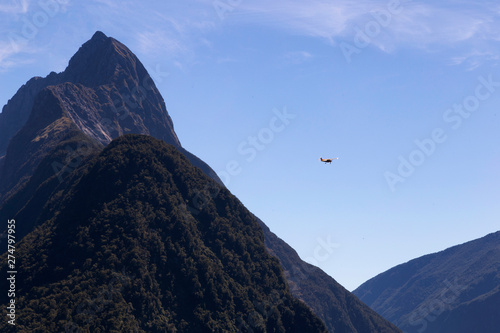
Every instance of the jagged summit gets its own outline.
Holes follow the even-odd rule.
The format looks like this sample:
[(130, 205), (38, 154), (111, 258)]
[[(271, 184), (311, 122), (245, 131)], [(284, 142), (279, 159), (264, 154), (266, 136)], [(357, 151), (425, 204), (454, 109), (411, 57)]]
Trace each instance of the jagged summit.
[[(173, 123), (166, 108), (164, 100), (152, 79), (143, 65), (129, 48), (98, 30), (90, 40), (83, 44), (70, 61), (66, 69), (59, 74), (52, 72), (45, 78), (35, 77), (23, 85), (5, 107), (0, 115), (0, 205), (7, 194), (24, 183), (44, 155), (38, 153), (36, 158), (27, 155), (40, 141), (32, 142), (33, 136), (53, 139), (55, 142), (43, 142), (49, 150), (61, 137), (54, 138), (41, 134), (50, 132), (50, 124), (45, 128), (40, 128), (36, 122), (28, 121), (31, 116), (44, 117), (43, 113), (53, 109), (51, 104), (34, 108), (34, 103), (38, 95), (48, 89), (55, 98), (50, 100), (62, 107), (65, 120), (57, 123), (71, 122), (80, 130), (91, 139), (106, 145), (113, 139), (126, 134), (142, 134), (149, 135), (173, 145), (179, 149), (197, 166), (220, 182), (218, 178), (211, 168), (192, 154), (183, 149), (174, 129)], [(16, 173), (19, 177), (6, 181), (6, 169)], [(31, 161), (29, 168), (21, 168), (27, 159)], [(22, 179), (21, 183), (13, 187), (13, 182)], [(9, 148), (9, 142), (15, 144)], [(37, 114), (32, 115), (34, 109)]]
[(83, 44), (76, 54), (70, 59), (69, 64), (64, 73), (64, 77), (68, 81), (82, 84), (88, 87), (97, 87), (101, 85), (116, 83), (124, 83), (130, 88), (134, 87), (147, 86), (141, 88), (153, 90), (157, 90), (145, 68), (136, 56), (126, 46), (115, 39), (107, 36), (98, 30), (90, 40)]
[(97, 120), (104, 120), (110, 132), (100, 137), (109, 136), (111, 139), (123, 134), (131, 133), (152, 135), (178, 147), (181, 145), (173, 128), (173, 124), (169, 116), (163, 99), (152, 79), (143, 65), (130, 49), (118, 41), (98, 31), (93, 36), (90, 40), (83, 44), (78, 51), (71, 59), (64, 72), (57, 74), (52, 72), (45, 78), (35, 77), (22, 86), (11, 100), (7, 104), (0, 115), (0, 156), (4, 156), (9, 141), (21, 128), (26, 123), (33, 107), (33, 102), (37, 94), (48, 86), (58, 85), (69, 82), (81, 87), (93, 89), (101, 105)]
[(98, 40), (105, 40), (109, 37), (101, 31), (96, 31), (93, 36), (92, 35), (91, 41)]

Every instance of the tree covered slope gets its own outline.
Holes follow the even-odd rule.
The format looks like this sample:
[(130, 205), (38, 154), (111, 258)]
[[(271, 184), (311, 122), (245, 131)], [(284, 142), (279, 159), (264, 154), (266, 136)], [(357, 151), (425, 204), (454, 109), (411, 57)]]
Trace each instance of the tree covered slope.
[[(235, 197), (196, 168), (174, 147), (148, 136), (128, 135), (115, 140), (95, 158), (81, 169), (72, 184), (54, 195), (45, 215), (52, 216), (17, 244), (16, 254), (18, 271), (16, 285), (17, 329), (32, 332), (80, 331), (85, 332), (246, 332), (325, 332), (324, 324), (302, 302), (292, 297), (278, 261), (266, 251), (262, 229), (252, 215)], [(218, 189), (217, 196), (206, 195), (206, 188)], [(2, 294), (3, 317), (6, 317), (6, 295)], [(6, 271), (6, 256), (2, 256), (1, 270)], [(10, 328), (6, 322), (2, 320), (2, 332)]]

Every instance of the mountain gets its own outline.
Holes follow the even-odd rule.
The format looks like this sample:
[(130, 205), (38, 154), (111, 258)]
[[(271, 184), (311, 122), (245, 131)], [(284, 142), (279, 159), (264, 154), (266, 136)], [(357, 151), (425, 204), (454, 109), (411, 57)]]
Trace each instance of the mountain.
[[(206, 204), (218, 199), (224, 187), (211, 168), (181, 146), (161, 96), (143, 65), (127, 47), (98, 31), (72, 58), (64, 72), (30, 80), (15, 95), (4, 108), (0, 118), (0, 128), (7, 128), (10, 123), (16, 128), (0, 138), (1, 147), (6, 146), (0, 167), (0, 228), (6, 231), (8, 218), (16, 217), (16, 239), (43, 237), (39, 233), (46, 228), (48, 221), (54, 221), (54, 215), (62, 212), (74, 187), (81, 183), (81, 175), (113, 140), (127, 134), (141, 134), (151, 136), (170, 144), (187, 157), (192, 165), (197, 167), (215, 181), (205, 183), (205, 188), (197, 189), (193, 198), (184, 198), (189, 211), (195, 215), (204, 210)], [(400, 332), (396, 327), (382, 318), (321, 270), (302, 261), (294, 250), (270, 231), (263, 222), (254, 217), (263, 232), (267, 251), (278, 259), (294, 297), (299, 298), (323, 321), (330, 332), (366, 333), (371, 332)], [(51, 240), (40, 245), (39, 252), (46, 253), (53, 252)], [(75, 206), (78, 214), (86, 214), (85, 206)], [(6, 238), (0, 238), (0, 248), (6, 248)], [(28, 289), (24, 288), (27, 299), (31, 297)], [(89, 204), (88, 209), (97, 210), (101, 209)], [(92, 197), (98, 197), (97, 193), (88, 193)], [(88, 177), (88, 181), (102, 181)], [(29, 256), (37, 254), (26, 250)], [(152, 172), (145, 167), (144, 173)]]
[[(174, 131), (173, 124), (161, 95), (143, 65), (127, 47), (114, 39), (106, 36), (101, 32), (96, 32), (90, 41), (85, 43), (71, 59), (64, 72), (57, 74), (53, 72), (45, 78), (34, 78), (27, 82), (4, 107), (0, 116), (0, 157), (0, 203), (21, 187), (33, 172), (42, 157), (52, 147), (60, 141), (60, 137), (53, 138), (46, 134), (53, 129), (47, 126), (57, 126), (58, 135), (64, 135), (67, 126), (76, 127), (89, 137), (104, 145), (123, 134), (147, 134), (173, 145), (185, 153), (192, 162), (220, 182), (211, 168), (195, 156), (183, 149)], [(49, 119), (42, 119), (46, 108), (54, 108)], [(55, 117), (65, 117), (56, 125), (50, 125), (56, 121)], [(31, 142), (33, 135), (36, 142)]]
[[(326, 332), (324, 325), (307, 306), (291, 295), (278, 261), (266, 251), (262, 230), (249, 211), (230, 193), (192, 165), (176, 148), (149, 136), (126, 135), (110, 143), (100, 154), (78, 170), (79, 176), (71, 186), (51, 199), (55, 204), (41, 214), (52, 217), (40, 225), (16, 246), (17, 267), (16, 302), (18, 309), (17, 329), (21, 331), (57, 332), (62, 330), (100, 332), (215, 332), (240, 331), (295, 332)], [(219, 188), (219, 195), (205, 200), (203, 210), (193, 213), (188, 208), (189, 202), (207, 186)], [(4, 255), (1, 262), (2, 272), (7, 270), (7, 261)], [(7, 304), (7, 293), (2, 293), (2, 304)], [(1, 324), (4, 332), (9, 324), (4, 319)], [(8, 314), (3, 305), (3, 318)]]
[(424, 256), (395, 267), (371, 279), (355, 290), (354, 294), (376, 311), (394, 323), (405, 332), (448, 333), (468, 333), (472, 332), (497, 333), (500, 325), (500, 231), (476, 240), (452, 247), (440, 252)]
[(114, 39), (105, 35), (101, 32), (96, 32), (92, 38), (84, 44), (70, 60), (66, 69), (61, 73), (51, 73), (45, 78), (35, 77), (22, 86), (14, 96), (4, 107), (0, 116), (0, 129), (2, 129), (0, 139), (0, 156), (5, 154), (9, 141), (24, 125), (30, 116), (35, 97), (45, 88), (66, 83), (73, 83), (64, 88), (67, 92), (58, 95), (69, 109), (75, 122), (83, 132), (98, 139), (101, 143), (106, 144), (119, 135), (138, 132), (154, 136), (178, 147), (180, 143), (174, 131), (172, 121), (169, 116), (162, 98), (153, 81), (142, 64), (128, 48)]

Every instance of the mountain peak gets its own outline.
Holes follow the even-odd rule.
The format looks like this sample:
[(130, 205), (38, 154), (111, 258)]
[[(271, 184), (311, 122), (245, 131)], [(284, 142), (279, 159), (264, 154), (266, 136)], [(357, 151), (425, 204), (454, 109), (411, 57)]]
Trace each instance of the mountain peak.
[(121, 76), (121, 81), (125, 75), (136, 80), (141, 76), (147, 74), (145, 69), (135, 55), (124, 45), (118, 41), (105, 35), (104, 33), (97, 31), (90, 40), (83, 44), (78, 51), (70, 60), (64, 74), (67, 81), (79, 83), (89, 87), (95, 87), (112, 83), (117, 81), (117, 76)]
[[(168, 113), (162, 96), (144, 66), (131, 50), (115, 39), (107, 36), (98, 30), (89, 41), (84, 43), (71, 59), (65, 71), (58, 74), (53, 72), (44, 78), (35, 78), (26, 83), (7, 104), (0, 116), (0, 204), (4, 196), (10, 189), (2, 175), (10, 162), (10, 170), (19, 170), (19, 162), (7, 155), (9, 143), (24, 126), (32, 127), (33, 123), (27, 123), (34, 108), (37, 97), (45, 88), (52, 87), (50, 91), (55, 98), (50, 100), (52, 107), (60, 106), (64, 114), (81, 132), (104, 145), (120, 135), (133, 133), (149, 135), (173, 145), (182, 150), (194, 164), (213, 177), (216, 181), (221, 182), (211, 168), (192, 154), (182, 148), (173, 127), (173, 123)], [(54, 120), (52, 115), (43, 115), (50, 109), (37, 107), (34, 116)], [(53, 129), (50, 124), (47, 129), (36, 127), (36, 131), (41, 131), (40, 135)], [(32, 140), (26, 135), (23, 140), (17, 140), (29, 145)], [(34, 170), (23, 169), (26, 177)], [(35, 128), (28, 128), (27, 132), (34, 133)], [(52, 137), (56, 142), (60, 137)], [(15, 145), (14, 151), (20, 147)], [(30, 166), (35, 167), (36, 162)], [(29, 178), (24, 178), (23, 182)]]
[[(113, 38), (106, 36), (102, 31), (96, 31), (90, 40), (84, 43), (70, 60), (66, 70), (58, 74), (52, 71), (46, 78), (34, 77), (21, 87), (5, 106), (0, 114), (0, 157), (5, 154), (10, 140), (26, 123), (32, 110), (35, 98), (44, 88), (69, 82), (89, 88), (99, 90), (99, 87), (105, 86), (109, 96), (105, 98), (100, 94), (101, 98), (109, 108), (113, 108), (114, 114), (121, 112), (120, 116), (124, 118), (123, 114), (133, 114), (142, 110), (147, 99), (147, 114), (155, 113), (156, 131), (136, 131), (136, 133), (150, 134), (163, 139), (170, 143), (181, 146), (173, 130), (173, 125), (168, 115), (163, 99), (140, 60), (124, 45)], [(127, 117), (128, 124), (123, 127), (130, 128), (133, 133), (133, 125), (141, 122), (133, 117)], [(115, 117), (112, 113), (102, 116), (114, 123)], [(161, 125), (165, 125), (167, 129), (166, 133), (159, 133)], [(148, 96), (142, 96), (145, 91)]]
[(108, 38), (109, 37), (104, 34), (104, 33), (100, 31), (96, 31), (94, 35), (92, 36), (91, 40), (96, 41), (100, 40), (104, 40)]

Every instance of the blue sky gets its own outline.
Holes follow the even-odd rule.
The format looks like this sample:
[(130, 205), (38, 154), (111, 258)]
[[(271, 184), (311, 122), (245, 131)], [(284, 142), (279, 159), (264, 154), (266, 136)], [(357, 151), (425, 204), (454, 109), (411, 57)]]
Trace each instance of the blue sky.
[[(302, 258), (319, 266), (350, 290), (392, 266), (499, 230), (500, 204), (500, 109), (500, 5), (493, 1), (393, 1), (256, 0), (128, 1), (96, 0), (5, 0), (0, 6), (0, 102), (2, 106), (29, 78), (63, 70), (78, 48), (98, 29), (126, 44), (144, 63), (162, 93), (183, 146), (210, 164), (224, 179), (229, 189), (276, 233), (298, 251)], [(319, 157), (340, 157), (329, 166), (319, 162)]]

